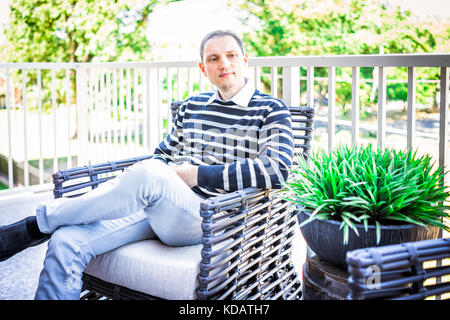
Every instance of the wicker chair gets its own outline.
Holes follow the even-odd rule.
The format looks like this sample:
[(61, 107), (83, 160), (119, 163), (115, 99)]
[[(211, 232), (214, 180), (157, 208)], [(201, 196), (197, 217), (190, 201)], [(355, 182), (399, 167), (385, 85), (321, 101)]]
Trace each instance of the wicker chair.
[(348, 270), (350, 275), (348, 281), (350, 288), (349, 299), (363, 300), (372, 299), (419, 300), (434, 296), (446, 299), (450, 299), (450, 238), (426, 240), (401, 244), (355, 250), (347, 253)]
[[(200, 214), (202, 218), (202, 243), (196, 246), (177, 248), (166, 247), (157, 240), (149, 240), (139, 241), (108, 252), (93, 259), (83, 273), (83, 286), (82, 299), (98, 299), (104, 297), (111, 299), (298, 299), (301, 295), (300, 279), (295, 269), (291, 258), (294, 236), (298, 230), (297, 219), (292, 205), (279, 197), (279, 190), (265, 190), (249, 188), (216, 197), (210, 198), (201, 205)], [(59, 171), (53, 175), (55, 198), (66, 196), (77, 196), (114, 177), (114, 173), (151, 156), (140, 157)], [(184, 264), (186, 259), (192, 262), (186, 272), (186, 279), (190, 271), (195, 276), (175, 285), (188, 287), (184, 291), (172, 288), (170, 270), (166, 272), (164, 287), (168, 287), (168, 291), (160, 288), (153, 288), (154, 283), (146, 283), (145, 277), (153, 270), (136, 270), (132, 277), (142, 279), (130, 286), (125, 274), (119, 275), (120, 281), (115, 278), (115, 267), (127, 259), (138, 259), (139, 261), (152, 254), (156, 255), (160, 252), (171, 256), (164, 259), (171, 262), (164, 268), (169, 269), (174, 264)], [(292, 117), (296, 154), (307, 157), (310, 148), (314, 110), (309, 107), (290, 107)], [(173, 116), (181, 102), (173, 102), (171, 107)], [(152, 256), (152, 263), (159, 262)]]

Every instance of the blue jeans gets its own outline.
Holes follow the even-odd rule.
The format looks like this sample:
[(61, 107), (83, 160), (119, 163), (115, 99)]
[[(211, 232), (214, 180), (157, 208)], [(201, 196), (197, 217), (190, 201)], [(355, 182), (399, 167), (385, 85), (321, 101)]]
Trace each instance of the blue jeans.
[(77, 198), (60, 198), (38, 206), (36, 212), (37, 221), (41, 232), (52, 233), (36, 293), (35, 299), (79, 299), (82, 284), (81, 277), (84, 269), (92, 258), (128, 243), (158, 237), (164, 244), (172, 246), (181, 246), (198, 244), (201, 240), (201, 218), (199, 214), (200, 203), (205, 200), (195, 194), (170, 167), (158, 160), (149, 159), (139, 162), (127, 168), (122, 175)]

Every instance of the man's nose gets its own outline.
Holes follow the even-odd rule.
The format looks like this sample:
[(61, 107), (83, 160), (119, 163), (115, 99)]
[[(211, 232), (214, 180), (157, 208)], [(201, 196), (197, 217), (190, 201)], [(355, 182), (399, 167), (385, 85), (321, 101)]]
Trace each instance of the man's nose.
[(230, 62), (228, 58), (226, 57), (222, 57), (220, 60), (220, 67), (222, 68), (226, 68), (230, 66)]

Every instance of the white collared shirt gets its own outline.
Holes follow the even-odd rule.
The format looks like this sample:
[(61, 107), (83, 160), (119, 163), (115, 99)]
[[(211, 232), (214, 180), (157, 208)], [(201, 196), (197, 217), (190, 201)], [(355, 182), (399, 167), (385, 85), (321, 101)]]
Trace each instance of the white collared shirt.
[[(252, 82), (247, 79), (245, 85), (228, 101), (231, 101), (237, 105), (244, 107), (248, 106), (251, 99), (255, 92), (255, 88)], [(215, 92), (214, 93), (206, 103), (205, 105), (207, 105), (211, 104), (214, 100), (218, 100), (223, 101), (220, 96), (218, 89), (217, 88)]]

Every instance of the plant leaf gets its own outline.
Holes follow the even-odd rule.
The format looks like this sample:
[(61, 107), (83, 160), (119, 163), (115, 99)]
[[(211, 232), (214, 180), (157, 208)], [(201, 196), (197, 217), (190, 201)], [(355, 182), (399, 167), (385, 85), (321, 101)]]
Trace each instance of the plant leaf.
[(376, 229), (376, 242), (378, 246), (380, 244), (381, 236), (381, 227), (379, 221), (375, 221)]

